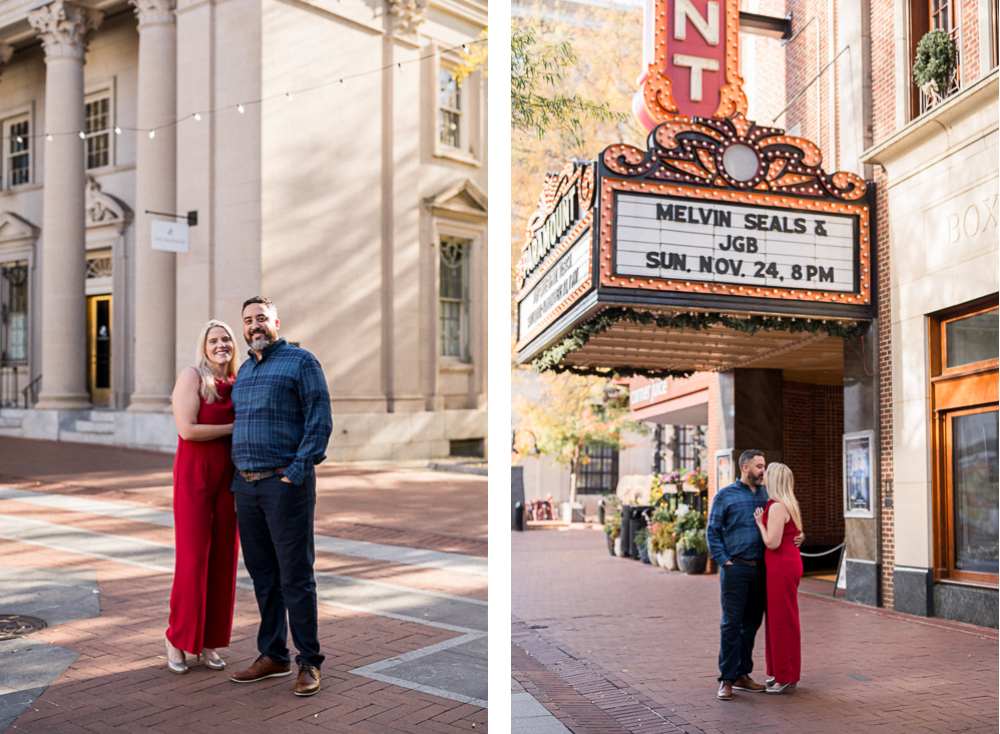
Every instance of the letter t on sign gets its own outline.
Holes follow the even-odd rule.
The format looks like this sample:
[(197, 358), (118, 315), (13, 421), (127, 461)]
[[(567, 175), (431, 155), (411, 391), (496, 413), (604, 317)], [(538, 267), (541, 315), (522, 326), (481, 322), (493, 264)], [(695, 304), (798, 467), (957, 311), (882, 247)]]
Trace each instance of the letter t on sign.
[(675, 66), (682, 67), (688, 67), (691, 69), (690, 90), (690, 100), (693, 102), (700, 102), (703, 96), (702, 71), (719, 71), (719, 60), (700, 57), (679, 54), (675, 54), (673, 61)]

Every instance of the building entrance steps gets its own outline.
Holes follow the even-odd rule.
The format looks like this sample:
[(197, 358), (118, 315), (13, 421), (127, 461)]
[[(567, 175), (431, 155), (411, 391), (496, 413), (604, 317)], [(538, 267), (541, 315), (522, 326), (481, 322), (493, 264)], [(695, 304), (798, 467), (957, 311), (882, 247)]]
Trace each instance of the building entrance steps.
[[(802, 678), (795, 694), (777, 697), (736, 692), (732, 701), (716, 700), (720, 611), (718, 576), (665, 573), (634, 561), (609, 556), (602, 533), (512, 533), (512, 675), (539, 704), (574, 734), (598, 732), (705, 732), (732, 734), (736, 732), (995, 732), (998, 709), (998, 631), (959, 623), (914, 617), (805, 592), (799, 594), (802, 635)], [(763, 628), (757, 635), (752, 676), (761, 683), (766, 678)]]

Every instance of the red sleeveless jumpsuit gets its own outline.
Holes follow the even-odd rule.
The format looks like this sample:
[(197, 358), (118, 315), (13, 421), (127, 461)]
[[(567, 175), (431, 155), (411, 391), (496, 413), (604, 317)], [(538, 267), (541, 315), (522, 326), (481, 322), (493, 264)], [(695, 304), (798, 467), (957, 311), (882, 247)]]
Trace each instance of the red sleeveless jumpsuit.
[[(229, 646), (232, 627), (239, 542), (234, 497), (231, 491), (234, 468), (231, 456), (233, 438), (226, 436), (209, 441), (187, 441), (179, 437), (174, 466), (175, 571), (170, 603), (169, 625), (166, 636), (175, 647), (193, 654), (200, 653), (203, 647), (214, 649)], [(231, 397), (232, 383), (215, 380), (219, 399), (210, 404), (200, 395), (201, 404), (197, 420), (199, 424), (224, 424), (233, 422), (235, 414)]]
[[(800, 552), (793, 542), (799, 531), (790, 518), (783, 528), (780, 547), (774, 551), (767, 549), (765, 553), (767, 596), (767, 606), (765, 631), (766, 667), (768, 676), (774, 677), (778, 683), (793, 683), (800, 681), (801, 659), (801, 642), (798, 600), (798, 585), (803, 573), (803, 567)], [(762, 518), (766, 528), (770, 509), (775, 501), (769, 499)]]

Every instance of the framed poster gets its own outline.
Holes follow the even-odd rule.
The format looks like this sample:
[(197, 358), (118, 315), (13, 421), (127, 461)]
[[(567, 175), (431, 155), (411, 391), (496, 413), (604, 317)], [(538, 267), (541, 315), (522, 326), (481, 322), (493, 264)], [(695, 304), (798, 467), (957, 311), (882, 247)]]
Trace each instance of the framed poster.
[(868, 430), (843, 435), (844, 504), (844, 517), (873, 518), (873, 480), (872, 471), (874, 431)]
[(723, 449), (715, 452), (715, 492), (733, 483), (734, 479), (732, 449)]

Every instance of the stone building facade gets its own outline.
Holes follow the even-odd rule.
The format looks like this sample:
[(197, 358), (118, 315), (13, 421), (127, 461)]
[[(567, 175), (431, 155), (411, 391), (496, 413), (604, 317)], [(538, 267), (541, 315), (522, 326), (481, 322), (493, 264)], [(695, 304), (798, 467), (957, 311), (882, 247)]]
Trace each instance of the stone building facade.
[[(16, 0), (0, 5), (0, 120), (4, 155), (0, 201), (0, 264), (3, 268), (2, 381), (4, 406), (0, 429), (9, 435), (118, 444), (171, 451), (176, 441), (169, 399), (177, 372), (193, 362), (197, 334), (207, 319), (218, 318), (238, 328), (242, 300), (260, 292), (277, 303), (283, 336), (316, 354), (327, 374), (336, 426), (328, 454), (342, 460), (422, 458), (482, 452), (486, 431), (486, 94), (482, 71), (458, 80), (464, 45), (476, 43), (486, 24), (486, 4), (475, 0), (409, 2), (190, 0)], [(186, 252), (153, 249), (153, 221), (189, 223)]]

